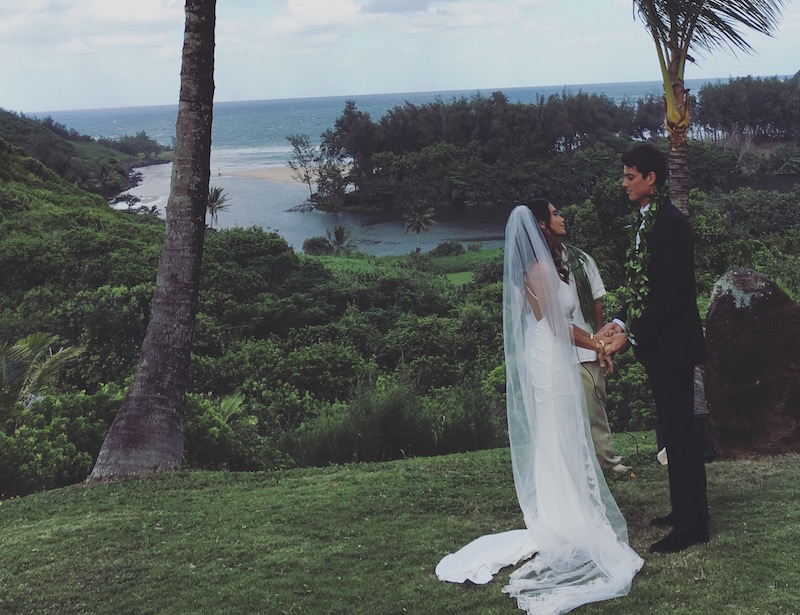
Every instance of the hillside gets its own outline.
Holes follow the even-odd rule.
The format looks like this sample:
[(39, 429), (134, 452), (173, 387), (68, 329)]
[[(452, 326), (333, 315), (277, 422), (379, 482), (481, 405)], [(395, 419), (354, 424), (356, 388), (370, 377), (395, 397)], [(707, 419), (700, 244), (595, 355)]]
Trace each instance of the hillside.
[(29, 333), (22, 324), (18, 330), (14, 322), (38, 322), (40, 330), (57, 329), (52, 325), (54, 311), (78, 292), (107, 284), (136, 284), (154, 278), (163, 228), (163, 220), (111, 209), (101, 197), (89, 193), (61, 177), (37, 160), (24, 155), (22, 151), (0, 139), (0, 264), (3, 292), (0, 296), (0, 320), (3, 324), (2, 340)]
[(110, 197), (128, 188), (136, 179), (131, 173), (132, 167), (158, 162), (160, 149), (143, 134), (132, 137), (125, 137), (119, 142), (99, 142), (46, 118), (39, 120), (20, 115), (0, 108), (0, 139), (19, 148), (27, 155), (38, 160), (68, 182), (76, 184), (82, 189)]

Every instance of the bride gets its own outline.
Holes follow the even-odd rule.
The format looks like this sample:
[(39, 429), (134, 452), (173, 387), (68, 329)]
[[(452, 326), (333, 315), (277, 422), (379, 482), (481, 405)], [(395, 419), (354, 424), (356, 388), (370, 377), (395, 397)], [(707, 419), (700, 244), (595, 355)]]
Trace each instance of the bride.
[(575, 345), (594, 349), (610, 369), (611, 363), (598, 339), (571, 324), (572, 316), (579, 308), (577, 294), (567, 282), (569, 271), (559, 271), (531, 211), (523, 204), (513, 210), (506, 225), (503, 297), (508, 426), (514, 481), (526, 528), (482, 537), (440, 560), (435, 572), (442, 581), (487, 583), (500, 568), (529, 560), (512, 574), (504, 591), (517, 599), (519, 607), (531, 614), (561, 614), (587, 603), (626, 595), (643, 561), (628, 545), (626, 524), (606, 484), (595, 457), (585, 405)]

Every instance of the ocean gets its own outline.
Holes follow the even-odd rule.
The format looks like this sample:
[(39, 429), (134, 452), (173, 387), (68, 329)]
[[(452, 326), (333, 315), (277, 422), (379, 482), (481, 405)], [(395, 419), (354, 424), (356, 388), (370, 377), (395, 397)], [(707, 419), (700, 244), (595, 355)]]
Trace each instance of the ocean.
[[(420, 105), (440, 99), (446, 102), (459, 98), (502, 91), (510, 102), (533, 103), (540, 96), (567, 93), (602, 94), (618, 103), (626, 99), (633, 101), (648, 94), (661, 95), (661, 81), (636, 82), (497, 89), (362, 95), (215, 103), (212, 133), (211, 185), (221, 187), (228, 198), (229, 210), (220, 212), (217, 227), (222, 228), (259, 226), (280, 233), (295, 250), (300, 251), (306, 237), (325, 235), (327, 229), (340, 225), (347, 227), (361, 252), (378, 255), (406, 254), (416, 248), (417, 236), (404, 234), (404, 222), (376, 216), (294, 210), (308, 199), (308, 189), (304, 185), (240, 176), (244, 172), (260, 169), (285, 167), (291, 151), (286, 135), (305, 133), (315, 145), (326, 130), (333, 127), (347, 100), (354, 100), (358, 109), (377, 121), (388, 111), (407, 102)], [(178, 109), (175, 105), (39, 112), (34, 115), (41, 118), (48, 117), (81, 134), (112, 139), (143, 132), (161, 144), (172, 146)], [(428, 251), (444, 240), (456, 240), (465, 244), (480, 243), (485, 247), (502, 246), (505, 220), (493, 220), (477, 214), (471, 219), (450, 220), (439, 218), (439, 223), (420, 237), (422, 251)], [(163, 215), (169, 192), (171, 164), (142, 167), (142, 182), (128, 192), (140, 198), (142, 204), (157, 207)], [(696, 92), (707, 80), (687, 80), (687, 86)]]

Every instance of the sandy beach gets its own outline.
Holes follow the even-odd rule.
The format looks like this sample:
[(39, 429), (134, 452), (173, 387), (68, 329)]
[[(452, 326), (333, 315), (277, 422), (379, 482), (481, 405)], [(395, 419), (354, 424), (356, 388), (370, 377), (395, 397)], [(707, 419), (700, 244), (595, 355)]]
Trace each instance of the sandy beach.
[(286, 183), (300, 183), (292, 174), (292, 170), (287, 166), (276, 166), (274, 167), (264, 167), (231, 173), (232, 176), (266, 180), (270, 181)]

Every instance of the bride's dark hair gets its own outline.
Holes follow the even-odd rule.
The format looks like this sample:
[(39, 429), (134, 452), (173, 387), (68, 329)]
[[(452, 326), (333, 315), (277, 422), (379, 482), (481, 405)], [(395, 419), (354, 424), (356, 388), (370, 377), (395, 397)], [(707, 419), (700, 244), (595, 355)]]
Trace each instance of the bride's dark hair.
[[(563, 261), (563, 248), (561, 240), (555, 236), (552, 232), (543, 232), (544, 236), (557, 271), (562, 280), (567, 283), (569, 282), (569, 269)], [(550, 204), (549, 200), (542, 198), (533, 198), (527, 200), (526, 205), (532, 212), (537, 222), (543, 222), (545, 226), (545, 231), (549, 231), (550, 227), (551, 213), (549, 208)]]

